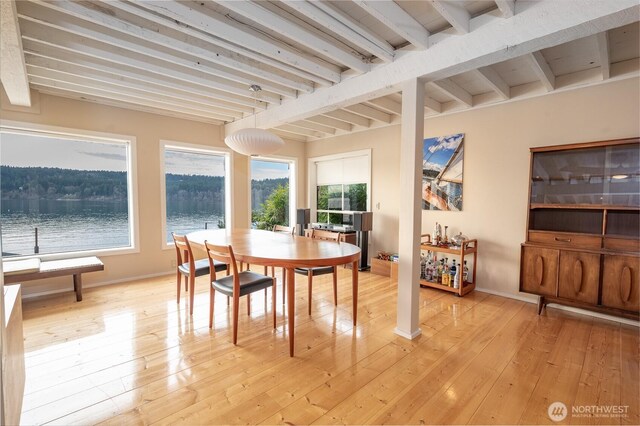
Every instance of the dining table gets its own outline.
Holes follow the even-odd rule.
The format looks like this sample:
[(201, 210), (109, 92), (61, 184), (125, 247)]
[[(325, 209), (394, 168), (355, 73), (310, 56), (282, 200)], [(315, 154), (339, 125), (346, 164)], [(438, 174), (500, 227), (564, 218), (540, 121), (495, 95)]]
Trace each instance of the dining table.
[(327, 266), (351, 265), (352, 277), (353, 309), (353, 326), (357, 324), (358, 280), (358, 265), (360, 254), (360, 248), (350, 243), (319, 240), (290, 234), (253, 229), (220, 229), (190, 232), (187, 236), (192, 245), (204, 249), (204, 241), (214, 244), (231, 246), (237, 261), (255, 265), (280, 267), (285, 269), (287, 285), (287, 313), (290, 356), (294, 357), (295, 337), (295, 268), (305, 268)]

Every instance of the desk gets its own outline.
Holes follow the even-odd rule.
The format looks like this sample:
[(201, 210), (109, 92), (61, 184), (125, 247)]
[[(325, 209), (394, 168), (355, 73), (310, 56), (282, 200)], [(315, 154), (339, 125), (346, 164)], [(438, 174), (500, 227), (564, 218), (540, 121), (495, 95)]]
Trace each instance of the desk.
[(353, 322), (355, 327), (357, 318), (358, 272), (358, 263), (361, 249), (351, 244), (317, 240), (267, 231), (244, 229), (235, 229), (231, 231), (219, 230), (209, 230), (199, 231), (188, 234), (189, 241), (194, 245), (203, 248), (205, 240), (215, 245), (231, 245), (237, 260), (251, 264), (282, 267), (286, 270), (288, 284), (287, 289), (287, 308), (289, 336), (290, 356), (294, 355), (295, 297), (295, 280), (294, 269), (298, 267), (335, 266), (352, 263), (353, 311)]

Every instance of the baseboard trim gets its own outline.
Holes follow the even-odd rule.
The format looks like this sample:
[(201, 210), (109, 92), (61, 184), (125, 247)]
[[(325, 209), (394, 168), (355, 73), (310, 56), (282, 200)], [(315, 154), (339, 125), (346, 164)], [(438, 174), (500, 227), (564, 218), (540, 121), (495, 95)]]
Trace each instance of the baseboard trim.
[[(630, 319), (601, 313), (597, 312), (554, 303), (550, 303), (545, 306), (545, 308), (550, 307), (554, 309), (575, 313), (596, 318), (620, 323), (637, 327), (640, 327), (640, 322)], [(537, 297), (533, 296), (496, 291), (488, 289), (476, 287), (476, 290), (485, 293), (518, 300), (529, 303), (537, 304)]]
[(409, 340), (413, 340), (422, 334), (422, 332), (420, 328), (419, 328), (411, 333), (408, 333), (398, 329), (399, 328), (394, 328), (394, 333), (399, 336), (400, 336)]
[[(173, 274), (173, 270), (164, 272), (142, 275), (138, 276), (106, 281), (101, 281), (87, 284), (83, 284), (83, 289), (98, 287), (109, 285), (118, 284), (125, 282), (146, 279)], [(26, 295), (23, 294), (22, 299), (29, 299), (49, 295), (51, 295), (69, 292), (73, 293), (73, 287), (68, 289), (58, 289), (33, 293)], [(26, 287), (22, 284), (23, 289)]]

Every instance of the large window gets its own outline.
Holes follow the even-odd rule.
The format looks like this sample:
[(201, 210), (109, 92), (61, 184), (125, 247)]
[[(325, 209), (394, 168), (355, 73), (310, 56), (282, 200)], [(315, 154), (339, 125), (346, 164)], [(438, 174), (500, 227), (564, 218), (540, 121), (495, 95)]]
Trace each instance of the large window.
[(290, 226), (291, 207), (295, 205), (292, 197), (293, 191), (292, 175), (294, 166), (293, 161), (274, 159), (251, 158), (251, 224), (252, 228), (271, 230), (274, 225)]
[(353, 213), (369, 210), (370, 174), (370, 154), (367, 150), (341, 155), (311, 159), (309, 164), (310, 182), (310, 190), (314, 192), (312, 199), (312, 207), (315, 207), (315, 213), (316, 221), (320, 223), (343, 224), (353, 225)]
[(192, 148), (182, 145), (163, 144), (163, 179), (165, 191), (164, 203), (165, 221), (165, 237), (167, 244), (172, 242), (171, 231), (180, 234), (185, 234), (196, 230), (225, 228), (227, 220), (226, 210), (227, 206), (226, 194), (228, 181), (226, 173), (228, 169), (228, 155), (224, 153)]
[(131, 249), (135, 245), (133, 217), (134, 213), (132, 175), (131, 170), (132, 140), (124, 140), (57, 133), (34, 132), (2, 127), (0, 134), (0, 220), (2, 227), (2, 257), (115, 249)]

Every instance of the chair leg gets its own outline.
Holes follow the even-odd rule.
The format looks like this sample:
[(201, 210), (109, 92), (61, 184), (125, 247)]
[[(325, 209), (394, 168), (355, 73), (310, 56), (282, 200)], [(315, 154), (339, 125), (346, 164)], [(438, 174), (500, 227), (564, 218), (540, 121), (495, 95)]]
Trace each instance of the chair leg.
[(236, 345), (237, 343), (237, 337), (238, 321), (239, 301), (239, 297), (236, 293), (233, 296), (233, 344)]
[(309, 270), (308, 273), (308, 314), (311, 315), (312, 291), (312, 278), (313, 278), (311, 270)]
[(184, 278), (184, 282), (185, 292), (188, 292), (188, 280), (186, 276)]
[(177, 273), (177, 301), (178, 305), (180, 301), (180, 296), (182, 280), (182, 276), (180, 272), (178, 270)]
[(334, 305), (337, 306), (337, 267), (334, 266), (333, 271), (333, 283), (334, 301)]
[(272, 295), (272, 302), (273, 322), (273, 328), (276, 329), (276, 280), (277, 279), (273, 278)]
[(211, 330), (213, 323), (214, 306), (215, 300), (215, 291), (211, 285), (210, 287), (210, 300), (209, 321), (209, 327)]
[(194, 289), (195, 283), (195, 274), (190, 274), (189, 279), (189, 287), (190, 295), (189, 293), (190, 301), (190, 315), (193, 315), (194, 294), (195, 293)]
[(251, 316), (251, 296), (249, 293), (247, 296), (247, 315)]
[(286, 299), (286, 270), (287, 269), (283, 268), (282, 269), (283, 278), (282, 276), (283, 290), (283, 296), (282, 303), (284, 306)]

